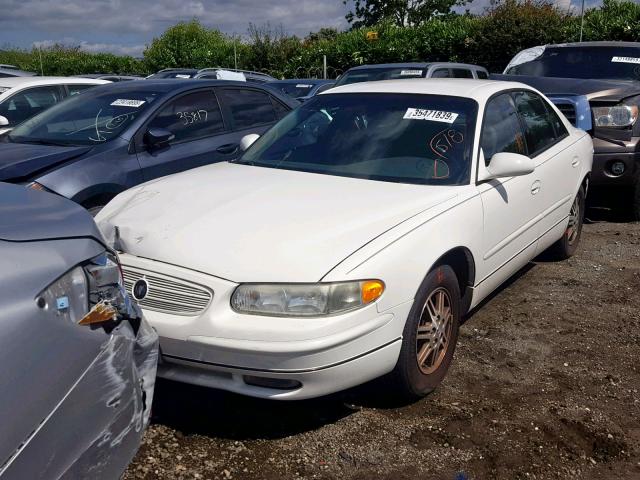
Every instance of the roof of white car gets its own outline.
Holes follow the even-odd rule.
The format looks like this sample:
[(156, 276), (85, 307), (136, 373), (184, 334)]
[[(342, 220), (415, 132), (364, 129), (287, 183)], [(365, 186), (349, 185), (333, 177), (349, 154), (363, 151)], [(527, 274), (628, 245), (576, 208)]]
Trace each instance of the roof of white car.
[(511, 89), (525, 89), (530, 90), (532, 88), (522, 83), (489, 80), (457, 79), (450, 78), (440, 79), (417, 78), (419, 79), (390, 80), (355, 83), (333, 88), (319, 95), (343, 93), (391, 93), (422, 94), (455, 96), (473, 98), (477, 100), (484, 100), (501, 91)]
[(11, 88), (33, 86), (48, 85), (71, 84), (91, 84), (96, 85), (101, 84), (112, 83), (105, 80), (70, 77), (39, 76), (37, 77), (10, 77), (0, 78), (0, 87), (6, 87)]

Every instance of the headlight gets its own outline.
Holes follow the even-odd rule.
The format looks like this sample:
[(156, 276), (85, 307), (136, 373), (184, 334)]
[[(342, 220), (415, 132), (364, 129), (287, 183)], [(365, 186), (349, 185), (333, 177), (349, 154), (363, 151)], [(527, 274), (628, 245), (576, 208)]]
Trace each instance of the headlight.
[(117, 257), (110, 253), (106, 252), (81, 265), (74, 268), (47, 287), (36, 299), (38, 307), (52, 311), (62, 318), (71, 322), (85, 325), (117, 320), (118, 314), (128, 312), (131, 306), (123, 285), (122, 275)]
[(53, 283), (38, 296), (36, 300), (38, 307), (54, 312), (58, 316), (73, 323), (78, 323), (88, 312), (88, 280), (82, 267), (76, 267), (69, 272), (61, 277)]
[(594, 107), (592, 110), (596, 127), (626, 127), (634, 125), (638, 117), (638, 106), (634, 105), (615, 105), (617, 106), (603, 107)]
[(270, 316), (313, 317), (342, 313), (362, 307), (378, 299), (384, 291), (384, 283), (379, 280), (362, 280), (362, 281), (327, 283), (303, 284), (243, 284), (238, 286), (231, 297), (231, 306), (236, 312)]

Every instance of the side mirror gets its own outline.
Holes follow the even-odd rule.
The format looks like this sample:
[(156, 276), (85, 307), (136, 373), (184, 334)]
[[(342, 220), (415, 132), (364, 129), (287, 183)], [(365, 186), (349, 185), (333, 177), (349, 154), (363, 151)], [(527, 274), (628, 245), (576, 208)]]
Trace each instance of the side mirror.
[(0, 127), (7, 126), (9, 125), (9, 120), (5, 117), (0, 115)]
[(255, 134), (248, 134), (243, 137), (240, 142), (239, 147), (240, 151), (243, 152), (247, 150), (260, 136), (261, 135)]
[(169, 131), (165, 129), (159, 128), (151, 128), (146, 132), (145, 137), (145, 142), (149, 148), (156, 149), (163, 148), (169, 145), (169, 144), (175, 137), (175, 135)]
[(527, 175), (535, 170), (535, 163), (530, 157), (515, 153), (501, 152), (493, 155), (488, 166), (484, 167), (484, 162), (480, 163), (481, 168), (478, 177), (479, 181), (510, 177)]

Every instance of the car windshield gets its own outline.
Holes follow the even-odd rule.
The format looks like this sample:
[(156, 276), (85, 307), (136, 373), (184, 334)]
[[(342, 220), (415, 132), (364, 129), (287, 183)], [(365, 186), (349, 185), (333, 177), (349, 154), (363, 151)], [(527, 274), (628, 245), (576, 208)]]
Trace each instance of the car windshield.
[(420, 78), (425, 76), (425, 69), (414, 67), (391, 67), (389, 68), (382, 68), (360, 69), (348, 71), (336, 82), (335, 86), (340, 86), (354, 83), (408, 78)]
[(306, 96), (310, 93), (314, 86), (313, 84), (302, 81), (296, 83), (290, 82), (273, 82), (272, 86), (285, 94), (295, 98)]
[(279, 122), (253, 145), (237, 162), (256, 166), (393, 182), (441, 185), (460, 185), (469, 183), (473, 135), (478, 107), (475, 101), (467, 98), (413, 94), (356, 93), (352, 94), (323, 94), (300, 106)]
[(8, 135), (9, 141), (17, 143), (46, 143), (68, 145), (93, 145), (107, 142), (117, 137), (160, 96), (162, 92), (143, 90), (120, 90), (116, 92), (89, 90), (69, 98), (21, 124)]
[(540, 56), (530, 61), (509, 68), (506, 74), (554, 77), (596, 79), (640, 80), (640, 48), (611, 46), (601, 47), (584, 46), (576, 47), (546, 48)]

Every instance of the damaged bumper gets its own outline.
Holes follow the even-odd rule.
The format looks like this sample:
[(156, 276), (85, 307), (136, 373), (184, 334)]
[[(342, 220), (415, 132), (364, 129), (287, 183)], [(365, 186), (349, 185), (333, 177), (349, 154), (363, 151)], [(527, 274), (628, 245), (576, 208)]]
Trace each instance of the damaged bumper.
[(149, 420), (154, 388), (158, 353), (158, 336), (144, 319), (138, 307), (128, 302), (125, 313), (120, 312), (117, 324), (111, 331), (99, 353), (53, 410), (7, 462), (0, 469), (0, 479), (46, 479), (69, 478), (113, 479), (119, 478), (135, 454)]

